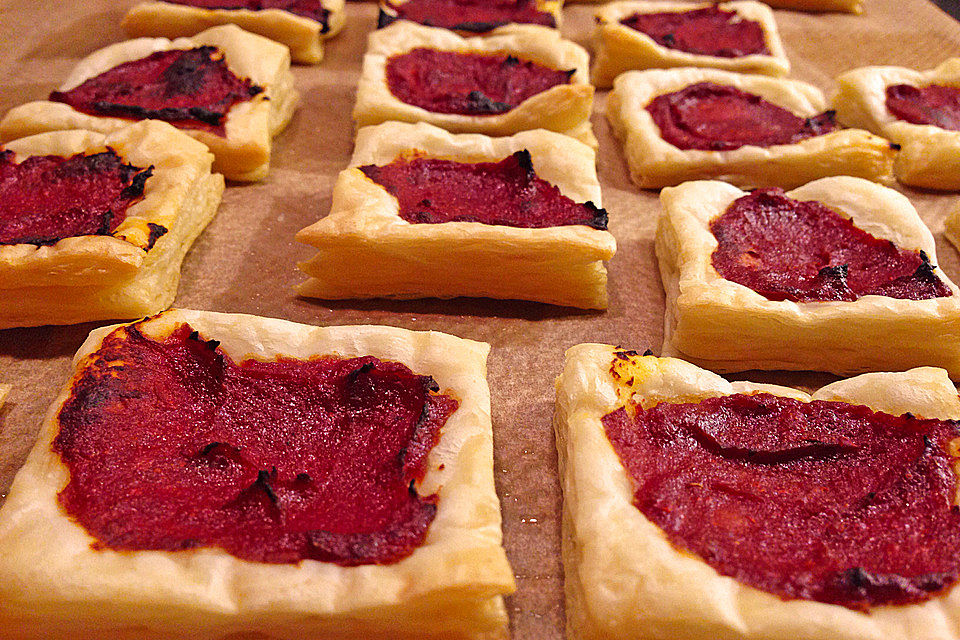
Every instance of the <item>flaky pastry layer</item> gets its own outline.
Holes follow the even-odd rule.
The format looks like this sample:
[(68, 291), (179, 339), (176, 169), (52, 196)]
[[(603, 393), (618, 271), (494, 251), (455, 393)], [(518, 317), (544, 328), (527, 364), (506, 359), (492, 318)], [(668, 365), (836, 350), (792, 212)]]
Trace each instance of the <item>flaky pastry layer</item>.
[(607, 117), (614, 133), (623, 143), (632, 179), (642, 188), (658, 188), (698, 179), (722, 180), (744, 187), (777, 186), (791, 188), (822, 177), (837, 175), (847, 175), (890, 183), (894, 152), (887, 140), (860, 129), (840, 130), (806, 139), (798, 143), (765, 147), (749, 145), (730, 151), (682, 150), (664, 140), (646, 107), (657, 96), (674, 92), (692, 84), (707, 82), (731, 86), (756, 95), (801, 117), (811, 117), (826, 110), (826, 100), (818, 88), (800, 81), (741, 74), (715, 69), (680, 68), (664, 70), (630, 71), (619, 75), (607, 100)]
[(431, 157), (472, 163), (498, 161), (524, 148), (530, 152), (535, 173), (575, 201), (602, 205), (593, 149), (571, 138), (545, 130), (525, 131), (509, 137), (493, 138), (477, 134), (453, 134), (432, 125), (394, 122), (360, 129), (350, 168), (340, 173), (335, 186), (330, 214), (297, 234), (297, 240), (318, 248), (319, 254), (299, 267), (312, 278), (297, 288), (302, 295), (325, 298), (356, 298), (379, 297), (404, 298), (474, 296), (530, 300), (587, 308), (605, 308), (607, 302), (605, 261), (612, 257), (617, 246), (611, 233), (578, 224), (534, 229), (469, 222), (414, 224), (400, 218), (398, 200), (356, 168), (368, 164), (385, 165), (402, 156), (418, 153)]
[(253, 316), (172, 309), (142, 326), (149, 335), (166, 336), (178, 323), (187, 322), (207, 338), (216, 339), (233, 359), (334, 355), (349, 357), (368, 355), (403, 363), (419, 374), (433, 376), (443, 392), (453, 394), (461, 404), (442, 429), (441, 439), (428, 458), (427, 473), (418, 490), (424, 495), (439, 493), (438, 511), (422, 545), (406, 558), (394, 564), (349, 567), (309, 560), (294, 564), (270, 564), (240, 560), (214, 547), (177, 552), (93, 550), (91, 537), (58, 505), (57, 494), (69, 481), (69, 472), (50, 446), (58, 431), (57, 414), (84, 366), (85, 359), (114, 327), (94, 330), (75, 357), (76, 372), (49, 410), (37, 443), (17, 477), (0, 514), (0, 623), (11, 640), (50, 638), (74, 639), (187, 637), (198, 640), (247, 632), (294, 640), (315, 636), (333, 640), (440, 639), (489, 640), (506, 637), (507, 617), (501, 596), (514, 590), (514, 579), (501, 545), (499, 502), (494, 488), (489, 393), (485, 379), (488, 345), (434, 332), (415, 332), (383, 326), (315, 327)]
[[(290, 57), (288, 48), (264, 37), (246, 32), (234, 25), (224, 25), (208, 29), (190, 38), (139, 38), (111, 45), (93, 53), (77, 65), (58, 90), (67, 91), (98, 75), (123, 63), (143, 58), (157, 51), (192, 48), (205, 45), (215, 46), (223, 52), (224, 59), (232, 72), (264, 88), (263, 92), (233, 106), (225, 117), (225, 137), (205, 130), (184, 128), (180, 129), (206, 145), (215, 155), (214, 170), (231, 180), (254, 181), (262, 179), (268, 173), (272, 138), (288, 124), (299, 101), (290, 67)], [(36, 101), (11, 109), (0, 122), (0, 140), (6, 141), (48, 131), (79, 129), (108, 133), (131, 124), (129, 119), (88, 115), (60, 102)]]
[(874, 607), (868, 614), (829, 604), (804, 600), (787, 600), (721, 575), (696, 555), (677, 550), (661, 529), (650, 521), (633, 505), (634, 485), (607, 437), (600, 418), (631, 400), (648, 406), (660, 401), (694, 402), (707, 397), (740, 393), (763, 392), (799, 399), (850, 402), (897, 415), (908, 412), (923, 418), (954, 419), (960, 417), (960, 400), (945, 371), (927, 366), (902, 373), (870, 373), (831, 384), (810, 395), (788, 387), (727, 380), (681, 360), (633, 354), (618, 362), (627, 375), (615, 379), (610, 373), (616, 348), (599, 344), (582, 344), (567, 350), (565, 367), (556, 384), (557, 401), (554, 419), (564, 500), (562, 549), (565, 575), (567, 635), (570, 640), (661, 640), (668, 637), (689, 640), (912, 640), (958, 640), (960, 636), (960, 589), (953, 589), (922, 604)]

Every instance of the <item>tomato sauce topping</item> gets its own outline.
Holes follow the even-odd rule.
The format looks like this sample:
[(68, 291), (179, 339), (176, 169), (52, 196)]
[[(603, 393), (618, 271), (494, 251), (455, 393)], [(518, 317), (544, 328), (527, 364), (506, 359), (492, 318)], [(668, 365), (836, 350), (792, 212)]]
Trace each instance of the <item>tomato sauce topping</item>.
[(406, 53), (393, 56), (387, 60), (386, 77), (389, 90), (399, 100), (432, 112), (482, 116), (495, 115), (509, 111), (530, 97), (556, 86), (569, 83), (575, 70), (558, 71), (531, 61), (521, 60), (511, 55), (464, 53), (423, 48), (416, 48)]
[(226, 114), (233, 105), (245, 101), (262, 92), (262, 88), (236, 76), (227, 66), (220, 51), (211, 45), (192, 49), (159, 51), (143, 58), (121, 64), (94, 77), (66, 92), (55, 91), (50, 94), (50, 100), (65, 103), (77, 110), (91, 115), (123, 118), (164, 120), (178, 127), (200, 129), (224, 135)]
[(185, 324), (163, 339), (148, 338), (134, 325), (113, 331), (86, 364), (59, 416), (60, 431), (52, 445), (70, 470), (70, 481), (59, 496), (61, 505), (96, 539), (95, 549), (172, 551), (216, 546), (241, 559), (271, 563), (295, 563), (308, 558), (346, 566), (391, 563), (410, 555), (422, 542), (436, 513), (437, 496), (419, 497), (414, 486), (425, 474), (427, 457), (459, 401), (438, 391), (431, 377), (416, 375), (404, 365), (371, 357), (346, 358), (327, 356), (306, 360), (281, 357), (272, 361), (245, 360), (237, 363)]
[(732, 58), (755, 54), (770, 55), (761, 25), (757, 22), (740, 17), (736, 12), (712, 7), (692, 10), (654, 13), (635, 13), (620, 21), (623, 25), (646, 34), (663, 47), (693, 54)]
[(57, 156), (29, 156), (19, 163), (14, 161), (14, 152), (0, 150), (0, 244), (23, 244), (46, 245), (53, 244), (63, 238), (88, 235), (109, 235), (125, 220), (127, 208), (142, 198), (146, 181), (152, 174), (153, 166), (145, 169), (127, 164), (112, 150), (90, 155), (78, 154), (68, 158)]
[(771, 300), (789, 300), (800, 302), (837, 300), (852, 301), (864, 295), (879, 295), (893, 298), (917, 300), (951, 296), (952, 292), (940, 278), (924, 252), (900, 249), (891, 241), (877, 238), (855, 226), (852, 222), (818, 201), (799, 201), (786, 197), (781, 189), (760, 189), (734, 201), (726, 211), (710, 223), (710, 229), (719, 244), (711, 258), (712, 265), (722, 277), (750, 288)]
[(702, 82), (687, 86), (676, 92), (656, 96), (647, 107), (664, 140), (681, 149), (691, 149), (724, 151), (737, 149), (746, 145), (765, 147), (799, 142), (805, 139), (838, 130), (833, 110), (808, 118), (802, 118), (755, 95), (727, 85)]
[(763, 393), (708, 398), (697, 403), (660, 403), (650, 408), (637, 407), (633, 417), (624, 407), (602, 417), (607, 436), (633, 481), (635, 506), (678, 547), (695, 554), (721, 574), (784, 598), (810, 599), (865, 611), (871, 606), (916, 603), (940, 594), (956, 582), (960, 567), (960, 509), (956, 505), (958, 460), (949, 454), (951, 442), (960, 437), (958, 423), (875, 412), (865, 406), (823, 401), (805, 402)]
[(162, 0), (174, 4), (210, 9), (238, 10), (243, 9), (254, 11), (259, 11), (271, 9), (278, 9), (314, 20), (322, 24), (321, 33), (325, 33), (329, 31), (328, 21), (330, 12), (324, 8), (320, 0)]
[(607, 227), (607, 212), (590, 202), (580, 204), (563, 195), (558, 188), (536, 175), (529, 152), (523, 149), (498, 162), (467, 163), (419, 157), (412, 159), (399, 158), (384, 166), (369, 165), (358, 168), (369, 178), (384, 188), (399, 201), (400, 217), (411, 223), (479, 222), (486, 224), (531, 228), (540, 228), (567, 225), (584, 225), (603, 230)]
[(909, 123), (923, 125), (933, 125), (947, 130), (960, 131), (960, 88), (942, 85), (929, 85), (922, 88), (904, 84), (887, 86), (886, 91), (886, 107), (894, 116)]
[(394, 4), (387, 1), (387, 6), (392, 13), (381, 12), (378, 21), (378, 28), (382, 28), (399, 19), (403, 19), (425, 25), (460, 31), (482, 33), (507, 24), (516, 23), (536, 24), (556, 28), (556, 20), (551, 13), (537, 9), (535, 0), (409, 0)]

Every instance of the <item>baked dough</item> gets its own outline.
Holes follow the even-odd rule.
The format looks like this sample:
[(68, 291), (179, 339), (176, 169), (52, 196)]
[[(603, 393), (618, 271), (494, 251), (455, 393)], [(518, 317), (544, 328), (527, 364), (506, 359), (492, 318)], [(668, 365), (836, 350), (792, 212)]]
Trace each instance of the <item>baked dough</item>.
[[(0, 246), (0, 328), (74, 323), (95, 320), (142, 317), (168, 308), (175, 298), (183, 256), (218, 209), (224, 187), (223, 177), (210, 171), (213, 158), (207, 147), (162, 121), (146, 120), (106, 134), (79, 130), (51, 132), (23, 138), (5, 145), (19, 161), (30, 155), (58, 155), (67, 157), (80, 153), (91, 154), (113, 149), (126, 163), (143, 168), (153, 166), (153, 174), (145, 183), (143, 199), (129, 206), (126, 218), (111, 235), (67, 237), (49, 246), (22, 244)], [(167, 229), (151, 247), (151, 223)]]
[[(400, 6), (411, 0), (380, 0), (379, 4), (380, 14), (378, 20), (378, 25), (382, 24), (385, 26), (399, 19), (395, 8)], [(562, 26), (562, 8), (563, 0), (534, 0), (534, 4), (537, 11), (548, 13), (552, 16), (555, 24), (555, 28), (558, 29)], [(453, 30), (457, 33), (465, 37), (474, 36), (482, 32), (476, 29), (471, 31), (463, 30)], [(524, 23), (513, 23), (516, 24), (526, 24)]]
[(624, 25), (620, 21), (636, 13), (682, 12), (715, 6), (710, 3), (692, 3), (681, 0), (623, 0), (604, 5), (596, 13), (597, 26), (594, 32), (594, 60), (591, 72), (591, 83), (600, 88), (611, 87), (616, 76), (625, 71), (636, 69), (680, 67), (709, 67), (744, 73), (755, 73), (773, 76), (784, 76), (789, 73), (790, 65), (777, 31), (773, 13), (767, 5), (753, 0), (738, 0), (715, 5), (719, 10), (732, 11), (743, 19), (759, 22), (769, 55), (758, 54), (729, 58), (708, 55), (694, 54), (665, 47), (646, 34)]
[(558, 379), (555, 424), (564, 502), (562, 547), (565, 575), (567, 629), (570, 640), (661, 640), (669, 637), (690, 640), (783, 640), (957, 640), (960, 636), (960, 589), (955, 588), (922, 604), (873, 607), (868, 615), (840, 606), (805, 600), (787, 600), (721, 575), (697, 556), (678, 551), (659, 528), (633, 506), (633, 484), (606, 435), (600, 418), (631, 400), (654, 404), (660, 400), (695, 401), (706, 397), (760, 391), (807, 401), (814, 399), (851, 402), (898, 415), (909, 411), (922, 418), (957, 419), (960, 415), (960, 400), (945, 371), (927, 366), (902, 373), (867, 374), (828, 385), (810, 396), (792, 388), (729, 381), (681, 360), (631, 355), (617, 364), (630, 371), (617, 382), (610, 374), (616, 348), (607, 345), (584, 344), (568, 349), (564, 371)]
[(617, 246), (611, 233), (576, 224), (545, 228), (519, 228), (475, 222), (450, 222), (435, 224), (411, 224), (399, 216), (398, 200), (356, 168), (368, 164), (384, 165), (405, 154), (419, 152), (428, 156), (465, 162), (496, 162), (520, 150), (529, 150), (537, 176), (557, 186), (562, 194), (577, 202), (591, 201), (602, 207), (593, 149), (564, 135), (542, 130), (522, 132), (509, 137), (493, 138), (475, 134), (453, 134), (428, 124), (387, 123), (360, 129), (350, 168), (340, 173), (334, 188), (330, 215), (298, 233), (297, 240), (320, 249), (318, 255), (298, 266), (312, 278), (297, 288), (301, 295), (331, 299), (380, 297), (401, 298), (475, 296), (531, 300), (575, 307), (602, 309), (607, 305), (605, 260), (611, 259)]
[[(862, 0), (763, 0), (765, 4), (773, 8), (815, 12), (844, 12), (858, 14), (862, 13)], [(602, 2), (605, 0), (567, 0), (571, 2), (583, 3)]]
[[(264, 88), (264, 92), (232, 107), (225, 118), (225, 137), (204, 130), (183, 128), (183, 131), (208, 146), (215, 156), (214, 170), (231, 180), (254, 181), (262, 179), (268, 173), (271, 149), (271, 138), (287, 125), (299, 100), (290, 68), (290, 56), (287, 48), (266, 38), (246, 32), (233, 24), (209, 28), (191, 38), (181, 38), (171, 41), (165, 38), (140, 38), (119, 43), (100, 49), (81, 61), (58, 90), (66, 91), (122, 63), (143, 58), (157, 51), (192, 48), (205, 45), (215, 46), (221, 50), (231, 71)], [(0, 122), (0, 140), (6, 141), (47, 131), (79, 129), (108, 133), (131, 124), (129, 119), (95, 116), (82, 113), (63, 103), (46, 101), (36, 101), (11, 109)]]
[(142, 2), (132, 7), (123, 19), (122, 26), (130, 37), (159, 37), (174, 38), (193, 35), (209, 27), (226, 24), (234, 24), (249, 32), (261, 35), (289, 47), (292, 60), (299, 63), (316, 64), (323, 59), (323, 40), (335, 36), (342, 28), (345, 22), (345, 0), (324, 0), (321, 5), (329, 11), (327, 32), (322, 31), (322, 24), (309, 18), (279, 9), (270, 9), (255, 11), (244, 9), (209, 9), (158, 1)]
[[(901, 370), (925, 364), (943, 367), (960, 379), (960, 289), (938, 269), (937, 274), (954, 295), (924, 300), (905, 300), (868, 294), (853, 302), (837, 301), (798, 302), (770, 300), (747, 287), (719, 276), (710, 261), (718, 242), (709, 229), (710, 221), (724, 212), (734, 200), (748, 194), (723, 182), (697, 181), (661, 192), (662, 208), (655, 243), (666, 300), (664, 355), (677, 355), (719, 372), (761, 369), (816, 370), (846, 375), (868, 371)], [(894, 190), (857, 178), (835, 177), (818, 180), (786, 193), (791, 199), (820, 201), (875, 237), (891, 240), (902, 249), (925, 251), (933, 264), (937, 264), (935, 240), (907, 198)]]
[(856, 129), (840, 130), (807, 139), (794, 144), (763, 147), (748, 145), (729, 151), (682, 150), (665, 141), (646, 107), (656, 96), (677, 91), (688, 85), (705, 82), (731, 86), (756, 95), (799, 116), (809, 117), (826, 110), (826, 101), (818, 88), (802, 82), (712, 69), (682, 68), (665, 70), (630, 71), (619, 75), (607, 100), (607, 116), (615, 135), (623, 141), (631, 176), (637, 185), (644, 188), (657, 188), (697, 179), (719, 179), (744, 187), (778, 186), (792, 188), (818, 178), (834, 175), (848, 175), (892, 183), (891, 169), (894, 153), (887, 141), (866, 131)]
[(488, 345), (434, 332), (415, 332), (383, 326), (315, 327), (253, 316), (172, 309), (142, 326), (152, 335), (165, 335), (180, 322), (188, 322), (204, 336), (217, 339), (232, 358), (310, 357), (329, 353), (349, 357), (367, 355), (401, 362), (419, 374), (432, 375), (442, 389), (458, 398), (460, 407), (446, 422), (439, 442), (428, 458), (427, 473), (419, 489), (425, 496), (439, 491), (438, 511), (423, 544), (411, 555), (395, 564), (348, 567), (308, 560), (295, 564), (271, 564), (240, 560), (214, 547), (178, 552), (92, 550), (93, 539), (60, 508), (56, 495), (69, 481), (68, 471), (50, 446), (58, 431), (57, 414), (89, 355), (114, 327), (94, 330), (75, 358), (77, 372), (48, 411), (37, 443), (16, 478), (0, 514), (0, 623), (8, 640), (73, 639), (219, 638), (230, 634), (259, 632), (292, 640), (321, 637), (327, 640), (448, 639), (489, 640), (506, 637), (507, 616), (501, 595), (514, 591), (513, 575), (501, 545), (500, 510), (494, 485), (489, 393), (485, 379)]
[[(425, 26), (405, 21), (399, 21), (370, 35), (359, 82), (353, 116), (359, 127), (380, 124), (387, 121), (424, 122), (438, 126), (455, 133), (479, 133), (495, 136), (504, 136), (531, 129), (542, 128), (567, 134), (595, 148), (598, 144), (590, 124), (594, 90), (588, 79), (588, 54), (581, 46), (562, 38), (556, 29), (534, 25), (507, 25), (493, 30), (488, 35), (464, 38), (449, 30)], [(559, 70), (574, 70), (570, 83), (553, 87), (529, 98), (509, 111), (497, 115), (475, 116), (432, 112), (403, 102), (391, 94), (386, 81), (386, 65), (389, 58), (420, 47), (467, 53), (490, 53), (509, 54)]]
[(833, 99), (838, 118), (845, 125), (863, 128), (883, 136), (901, 146), (894, 165), (894, 172), (899, 181), (908, 185), (934, 189), (960, 190), (960, 131), (952, 131), (931, 125), (917, 125), (899, 119), (886, 108), (886, 89), (888, 85), (904, 84), (919, 86), (938, 84), (960, 86), (960, 58), (951, 58), (932, 70), (921, 72), (899, 67), (864, 67), (844, 73), (836, 78), (838, 89)]

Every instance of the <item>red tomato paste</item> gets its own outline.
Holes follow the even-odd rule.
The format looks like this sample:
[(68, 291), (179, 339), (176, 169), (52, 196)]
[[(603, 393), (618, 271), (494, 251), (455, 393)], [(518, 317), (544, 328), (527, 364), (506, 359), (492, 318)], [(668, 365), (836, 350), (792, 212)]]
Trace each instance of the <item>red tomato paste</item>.
[(399, 18), (425, 25), (460, 31), (482, 33), (510, 23), (525, 23), (556, 27), (556, 20), (551, 13), (538, 10), (535, 0), (410, 0), (394, 4), (387, 2), (391, 14), (381, 11), (377, 28), (385, 27)]
[(22, 244), (49, 245), (67, 237), (110, 234), (124, 221), (129, 206), (142, 198), (145, 183), (152, 173), (152, 167), (144, 169), (127, 164), (111, 150), (91, 155), (78, 154), (68, 158), (57, 156), (31, 156), (16, 164), (13, 151), (0, 151), (0, 244)]
[(329, 29), (328, 23), (329, 11), (324, 8), (320, 0), (162, 0), (174, 4), (190, 6), (208, 9), (216, 9), (235, 10), (244, 9), (254, 11), (258, 11), (270, 9), (278, 9), (314, 20), (322, 24), (321, 33), (326, 33)]
[(495, 115), (509, 111), (530, 97), (556, 86), (569, 83), (574, 71), (558, 71), (531, 61), (521, 60), (511, 55), (464, 53), (423, 48), (416, 48), (406, 53), (393, 56), (387, 60), (386, 77), (389, 90), (398, 100), (437, 113), (449, 113), (467, 115)]
[(91, 115), (135, 119), (155, 119), (167, 121), (179, 127), (207, 130), (224, 136), (225, 117), (232, 106), (262, 92), (262, 88), (236, 76), (227, 66), (220, 51), (211, 45), (185, 50), (178, 49), (156, 52), (144, 58), (124, 63), (102, 73), (65, 92), (54, 91), (50, 95), (50, 100), (65, 103), (77, 110)]
[(674, 545), (698, 556), (721, 574), (787, 599), (804, 598), (866, 611), (871, 606), (917, 603), (938, 595), (955, 583), (960, 569), (960, 508), (956, 507), (957, 459), (948, 453), (950, 443), (960, 437), (956, 421), (922, 420), (907, 414), (899, 417), (840, 402), (809, 402), (760, 393), (709, 398), (697, 403), (660, 403), (648, 410), (637, 406), (634, 418), (623, 407), (603, 417), (605, 432), (633, 481), (635, 506), (662, 530)]
[(626, 26), (650, 36), (659, 45), (671, 49), (693, 54), (732, 58), (755, 54), (770, 55), (761, 26), (758, 22), (742, 18), (736, 12), (724, 10), (712, 6), (701, 9), (655, 13), (635, 13), (620, 21)]
[(359, 168), (363, 173), (398, 199), (401, 217), (411, 223), (475, 222), (516, 227), (539, 228), (579, 224), (606, 230), (607, 213), (590, 202), (580, 204), (561, 194), (557, 187), (538, 177), (533, 168), (529, 151), (517, 152), (498, 162), (466, 163), (418, 157), (411, 160), (400, 158), (385, 166), (368, 165)]
[(656, 96), (647, 107), (664, 140), (681, 149), (692, 149), (724, 151), (737, 149), (746, 145), (765, 147), (774, 145), (791, 144), (838, 129), (833, 110), (808, 118), (802, 118), (753, 94), (743, 91), (732, 86), (702, 82), (687, 86), (676, 92)]
[(864, 295), (880, 295), (895, 298), (916, 300), (951, 296), (952, 292), (937, 275), (925, 252), (900, 249), (891, 241), (877, 238), (854, 226), (853, 222), (817, 201), (799, 201), (786, 197), (781, 189), (762, 189), (735, 200), (725, 212), (710, 223), (710, 229), (719, 243), (711, 258), (712, 265), (722, 277), (750, 288), (771, 300), (790, 300), (800, 302), (835, 300), (853, 301)]
[(96, 539), (95, 548), (173, 551), (203, 547), (220, 547), (240, 559), (287, 564), (309, 559), (350, 565), (392, 563), (410, 555), (421, 543), (436, 512), (437, 496), (419, 497), (414, 485), (425, 473), (427, 456), (438, 440), (441, 428), (459, 404), (453, 397), (436, 394), (437, 386), (430, 377), (417, 375), (401, 364), (368, 357), (232, 361), (214, 340), (206, 341), (185, 324), (163, 339), (146, 338), (134, 324), (108, 335), (99, 351), (89, 359), (59, 415), (60, 430), (53, 447), (70, 470), (70, 482), (60, 494), (61, 505)]
[(941, 85), (930, 85), (922, 88), (904, 84), (887, 86), (886, 91), (886, 107), (895, 117), (910, 123), (924, 125), (932, 125), (949, 130), (960, 131), (960, 88)]

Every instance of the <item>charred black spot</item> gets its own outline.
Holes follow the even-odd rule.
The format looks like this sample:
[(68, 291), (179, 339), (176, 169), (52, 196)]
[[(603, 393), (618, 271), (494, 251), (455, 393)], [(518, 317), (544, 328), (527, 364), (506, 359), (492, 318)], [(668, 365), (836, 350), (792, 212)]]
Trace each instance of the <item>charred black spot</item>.
[(891, 142), (890, 144), (889, 142), (889, 146), (891, 150), (897, 151), (901, 150), (902, 146), (899, 144)]
[(371, 362), (368, 362), (353, 370), (347, 373), (346, 378), (348, 383), (356, 382), (359, 377), (368, 373), (375, 368), (375, 364)]
[(153, 223), (147, 223), (150, 230), (148, 237), (147, 248), (148, 251), (153, 248), (158, 239), (167, 233), (168, 233), (168, 229), (161, 225)]
[(529, 175), (527, 176), (532, 178), (535, 174), (532, 161), (532, 157), (530, 153), (527, 149), (522, 149), (514, 153), (513, 156), (519, 167)]
[(503, 113), (512, 109), (511, 105), (505, 103), (494, 101), (479, 90), (473, 90), (467, 94), (466, 100), (469, 110), (475, 113), (490, 114), (494, 114)]
[(519, 59), (512, 55), (508, 55), (502, 64), (502, 66), (507, 67), (511, 67), (519, 65)]
[(130, 179), (129, 184), (125, 187), (121, 193), (121, 197), (132, 199), (143, 197), (146, 182), (153, 174), (154, 166), (152, 165), (145, 169), (140, 169), (126, 164), (124, 168), (131, 169), (138, 171)]
[(378, 15), (377, 24), (377, 29), (382, 29), (391, 24), (400, 18), (395, 14), (388, 13), (381, 8)]
[(654, 354), (654, 352), (650, 349), (646, 349), (643, 353), (642, 355), (645, 356), (653, 356)]
[(586, 225), (599, 230), (607, 230), (609, 221), (608, 214), (605, 209), (598, 207), (591, 201), (588, 201), (582, 204), (589, 211), (593, 214), (593, 219)]

